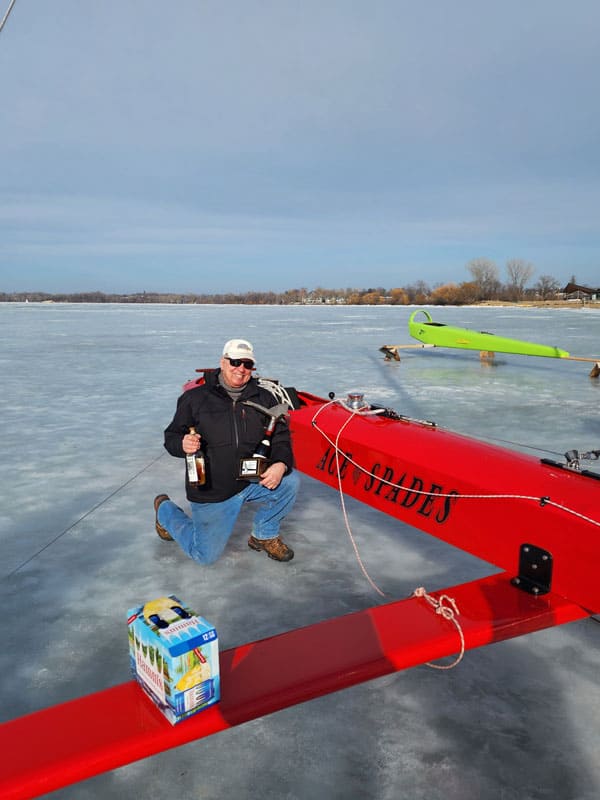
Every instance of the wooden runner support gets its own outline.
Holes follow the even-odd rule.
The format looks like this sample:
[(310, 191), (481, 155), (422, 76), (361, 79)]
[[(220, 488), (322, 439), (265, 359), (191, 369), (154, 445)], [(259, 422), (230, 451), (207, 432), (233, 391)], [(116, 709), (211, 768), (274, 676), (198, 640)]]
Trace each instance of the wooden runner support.
[[(410, 349), (439, 348), (443, 346), (428, 343), (423, 343), (419, 344), (382, 345), (379, 350), (384, 353), (386, 361), (394, 360), (401, 361), (398, 350), (403, 349)], [(558, 360), (562, 361), (567, 360), (572, 361), (585, 362), (594, 364), (590, 373), (590, 377), (595, 378), (600, 377), (600, 358), (570, 356), (561, 356)], [(481, 361), (490, 362), (494, 360), (495, 354), (493, 351), (480, 351), (479, 356)]]
[(596, 359), (592, 358), (584, 357), (569, 356), (566, 360), (578, 361), (582, 362), (595, 363), (590, 372), (589, 377), (596, 378), (600, 376), (600, 359)]
[(420, 344), (385, 345), (381, 346), (379, 350), (384, 353), (386, 361), (392, 360), (399, 361), (401, 360), (398, 351), (400, 349), (417, 349), (432, 348), (436, 346), (432, 344), (422, 343)]

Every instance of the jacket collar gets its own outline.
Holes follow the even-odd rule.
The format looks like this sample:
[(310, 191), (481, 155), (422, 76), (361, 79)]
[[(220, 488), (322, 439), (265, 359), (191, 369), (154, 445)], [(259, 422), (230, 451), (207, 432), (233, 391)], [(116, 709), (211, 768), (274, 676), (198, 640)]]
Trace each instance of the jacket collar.
[[(205, 382), (209, 389), (217, 393), (221, 396), (228, 397), (228, 396), (225, 390), (220, 384), (218, 378), (221, 371), (220, 368), (205, 374)], [(252, 376), (246, 385), (240, 395), (240, 399), (246, 399), (258, 395), (258, 381)]]

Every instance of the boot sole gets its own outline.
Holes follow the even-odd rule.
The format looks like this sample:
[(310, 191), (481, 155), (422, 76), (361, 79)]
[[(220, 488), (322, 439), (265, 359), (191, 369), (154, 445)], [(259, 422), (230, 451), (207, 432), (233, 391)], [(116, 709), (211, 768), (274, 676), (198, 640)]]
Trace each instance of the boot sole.
[[(155, 529), (157, 534), (162, 540), (167, 541), (174, 541), (172, 536), (168, 532), (158, 521), (157, 517), (158, 509), (162, 502), (170, 499), (168, 496), (163, 494), (156, 497), (154, 501), (154, 507), (156, 519), (155, 524)], [(159, 500), (160, 498), (160, 502), (156, 502)]]
[(173, 541), (173, 537), (161, 526), (157, 523), (155, 527), (157, 535), (164, 541)]
[(270, 553), (265, 548), (261, 546), (257, 546), (249, 541), (247, 546), (257, 552), (265, 552), (269, 558), (276, 561), (280, 563), (286, 563), (292, 560), (294, 556), (294, 552), (290, 549), (291, 556), (284, 558), (278, 558)]

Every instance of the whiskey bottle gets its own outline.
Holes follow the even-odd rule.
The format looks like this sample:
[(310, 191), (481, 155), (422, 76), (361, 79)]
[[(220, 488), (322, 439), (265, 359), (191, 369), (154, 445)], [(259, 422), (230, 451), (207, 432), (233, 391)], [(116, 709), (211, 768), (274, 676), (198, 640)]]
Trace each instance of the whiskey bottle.
[(269, 459), (271, 454), (271, 440), (269, 436), (265, 433), (264, 437), (261, 441), (255, 448), (252, 457), (258, 459), (265, 460), (265, 461)]
[[(186, 454), (186, 465), (188, 481), (191, 486), (200, 486), (205, 484), (206, 478), (205, 460), (200, 446), (195, 453), (190, 454)], [(196, 431), (194, 427), (190, 427), (189, 433), (195, 435)]]
[(248, 471), (246, 468), (246, 478), (250, 480), (260, 480), (266, 469), (270, 466), (271, 450), (272, 446), (271, 439), (277, 421), (275, 418), (271, 418), (267, 427), (264, 432), (262, 440), (255, 446), (251, 459), (245, 460), (250, 464), (255, 464), (253, 475), (248, 475)]

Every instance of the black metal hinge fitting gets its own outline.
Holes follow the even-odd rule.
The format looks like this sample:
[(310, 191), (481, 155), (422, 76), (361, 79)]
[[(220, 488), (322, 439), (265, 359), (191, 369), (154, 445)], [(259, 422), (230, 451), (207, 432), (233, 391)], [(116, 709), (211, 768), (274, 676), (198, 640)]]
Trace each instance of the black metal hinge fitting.
[(551, 588), (552, 569), (553, 561), (551, 553), (532, 544), (525, 543), (520, 546), (519, 571), (518, 576), (512, 579), (511, 583), (518, 588), (531, 594), (542, 595), (550, 592)]

